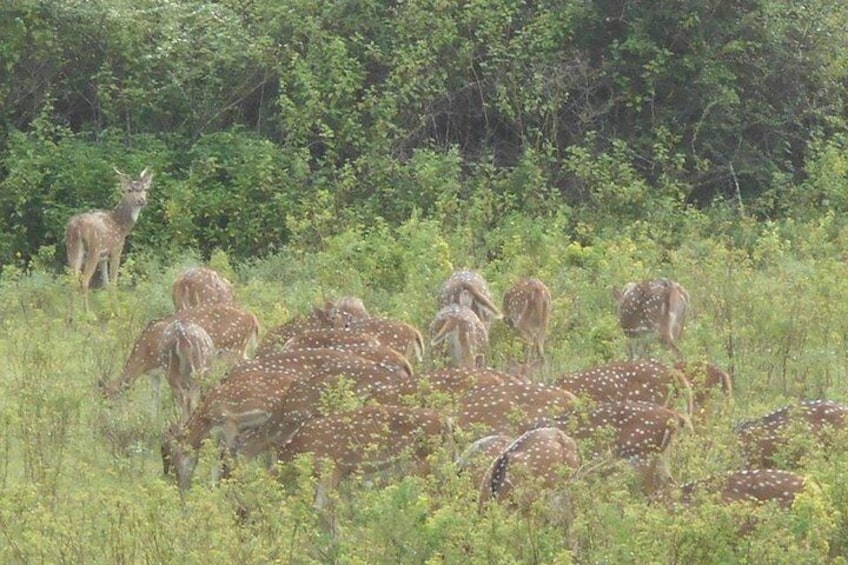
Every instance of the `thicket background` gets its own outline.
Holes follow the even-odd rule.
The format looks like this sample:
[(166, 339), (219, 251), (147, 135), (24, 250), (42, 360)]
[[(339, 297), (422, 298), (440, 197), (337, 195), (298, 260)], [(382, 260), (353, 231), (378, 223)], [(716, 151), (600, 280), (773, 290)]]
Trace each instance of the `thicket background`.
[[(341, 507), (334, 538), (310, 507), (310, 489), (279, 486), (254, 467), (218, 489), (202, 482), (183, 499), (160, 473), (157, 440), (164, 421), (151, 415), (144, 383), (114, 407), (99, 399), (94, 382), (117, 373), (141, 327), (167, 310), (172, 279), (185, 265), (210, 262), (234, 278), (242, 301), (270, 328), (325, 297), (358, 293), (374, 311), (426, 327), (435, 311), (435, 289), (454, 267), (476, 267), (488, 277), (497, 297), (520, 275), (536, 275), (550, 283), (556, 299), (546, 377), (623, 356), (624, 347), (612, 310), (611, 287), (649, 276), (674, 276), (690, 290), (695, 305), (682, 348), (688, 357), (709, 359), (733, 371), (738, 400), (703, 433), (685, 439), (673, 467), (682, 481), (739, 465), (730, 424), (799, 398), (846, 398), (848, 320), (846, 94), (848, 71), (848, 7), (833, 1), (524, 2), (518, 1), (289, 1), (219, 2), (11, 0), (0, 7), (0, 344), (0, 557), (7, 562), (330, 561), (357, 562), (815, 562), (843, 560), (848, 547), (848, 505), (842, 452), (814, 453), (803, 470), (820, 485), (789, 513), (769, 513), (750, 537), (738, 538), (733, 523), (741, 511), (706, 505), (681, 519), (631, 493), (626, 476), (576, 485), (572, 522), (548, 514), (476, 516), (475, 489), (445, 471), (434, 482), (407, 478), (387, 489), (356, 489)], [(148, 165), (156, 174), (150, 200), (130, 238), (118, 290), (94, 294), (92, 318), (65, 324), (71, 283), (64, 275), (64, 222), (75, 212), (114, 204), (118, 190), (113, 167), (135, 174)], [(508, 330), (494, 326), (491, 362), (500, 368), (521, 352)], [(247, 506), (251, 519), (237, 523), (237, 510)]]

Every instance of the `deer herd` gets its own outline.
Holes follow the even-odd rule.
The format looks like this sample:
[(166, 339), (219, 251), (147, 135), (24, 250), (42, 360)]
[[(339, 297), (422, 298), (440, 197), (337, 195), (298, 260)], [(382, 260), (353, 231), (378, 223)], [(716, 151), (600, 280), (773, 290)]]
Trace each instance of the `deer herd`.
[[(552, 292), (539, 278), (524, 278), (505, 291), (500, 308), (484, 278), (472, 269), (451, 273), (439, 290), (427, 340), (408, 322), (372, 315), (360, 298), (349, 296), (330, 301), (261, 334), (258, 318), (238, 304), (232, 283), (208, 267), (193, 267), (182, 273), (173, 284), (173, 313), (149, 322), (137, 338), (118, 378), (99, 383), (106, 398), (115, 399), (146, 373), (152, 377), (158, 411), (158, 373), (165, 373), (176, 407), (161, 441), (165, 474), (173, 473), (181, 490), (190, 488), (203, 442), (215, 442), (220, 452), (219, 477), (235, 462), (261, 458), (273, 473), (298, 457), (309, 457), (320, 480), (315, 504), (326, 504), (327, 493), (352, 473), (427, 473), (440, 448), (456, 454), (456, 470), (476, 485), (481, 513), (493, 502), (524, 506), (546, 492), (562, 492), (578, 477), (611, 462), (623, 462), (652, 501), (687, 505), (709, 495), (724, 503), (739, 501), (773, 502), (787, 508), (805, 485), (805, 477), (797, 473), (805, 445), (832, 443), (844, 427), (848, 406), (829, 401), (803, 402), (737, 425), (742, 468), (677, 486), (670, 467), (671, 453), (680, 434), (700, 434), (714, 408), (733, 395), (730, 376), (712, 363), (684, 361), (680, 343), (691, 297), (681, 284), (666, 278), (628, 283), (614, 295), (621, 330), (628, 341), (629, 359), (542, 379), (488, 367), (490, 328), (500, 320), (524, 342), (523, 364), (546, 362), (545, 340), (552, 311)], [(67, 227), (68, 260), (84, 294), (96, 269), (115, 282), (123, 243), (145, 203), (152, 176), (146, 169), (136, 181), (119, 174), (125, 196), (114, 210), (74, 215)], [(677, 362), (670, 364), (644, 358), (652, 338), (669, 350)], [(332, 464), (330, 475), (317, 472), (323, 462)], [(800, 432), (812, 442), (791, 441)]]

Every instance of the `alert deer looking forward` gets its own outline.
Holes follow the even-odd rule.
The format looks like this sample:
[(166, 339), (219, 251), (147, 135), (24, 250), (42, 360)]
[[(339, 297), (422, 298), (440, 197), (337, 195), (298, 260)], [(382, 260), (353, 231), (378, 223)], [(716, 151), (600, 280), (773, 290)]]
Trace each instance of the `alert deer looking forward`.
[(645, 340), (656, 334), (661, 344), (673, 351), (678, 359), (682, 356), (677, 344), (683, 332), (690, 296), (683, 286), (676, 282), (665, 278), (628, 283), (619, 291), (615, 291), (620, 326), (629, 340), (629, 354), (631, 359), (645, 353)]
[(88, 306), (87, 295), (89, 284), (94, 273), (99, 267), (104, 283), (110, 281), (113, 285), (117, 280), (119, 267), (125, 239), (137, 221), (140, 211), (147, 205), (147, 193), (152, 183), (153, 173), (145, 167), (136, 181), (117, 170), (123, 193), (121, 201), (112, 210), (94, 210), (71, 217), (67, 225), (65, 237), (68, 261), (71, 271), (80, 278), (80, 286), (85, 298), (86, 309)]

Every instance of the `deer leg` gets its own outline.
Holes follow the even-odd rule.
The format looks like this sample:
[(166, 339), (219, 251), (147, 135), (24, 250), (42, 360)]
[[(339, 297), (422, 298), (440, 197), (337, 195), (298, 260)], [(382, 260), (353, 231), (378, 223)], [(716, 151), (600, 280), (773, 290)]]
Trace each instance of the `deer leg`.
[(114, 286), (117, 282), (121, 256), (121, 249), (118, 247), (117, 251), (110, 254), (109, 261), (109, 273), (112, 285), (113, 284)]

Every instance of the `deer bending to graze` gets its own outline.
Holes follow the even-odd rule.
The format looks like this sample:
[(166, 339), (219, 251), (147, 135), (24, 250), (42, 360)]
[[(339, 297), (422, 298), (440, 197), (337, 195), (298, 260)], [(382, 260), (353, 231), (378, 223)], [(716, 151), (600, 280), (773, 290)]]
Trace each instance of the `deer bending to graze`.
[(235, 301), (232, 283), (214, 270), (206, 267), (191, 267), (182, 272), (175, 281), (172, 290), (172, 297), (174, 306), (177, 311), (192, 307), (215, 303), (231, 303)]
[(373, 473), (397, 468), (422, 472), (428, 471), (427, 459), (440, 446), (451, 440), (451, 423), (432, 410), (394, 406), (367, 406), (362, 408), (308, 420), (289, 438), (278, 445), (277, 452), (278, 460), (283, 463), (291, 462), (299, 456), (308, 454), (312, 458), (316, 475), (319, 475), (320, 462), (327, 459), (332, 465), (332, 471), (319, 483), (314, 505), (320, 509), (325, 506), (327, 492), (337, 487), (341, 481), (355, 472)]
[(509, 444), (492, 462), (480, 484), (479, 505), (481, 511), (489, 501), (503, 502), (518, 495), (520, 506), (527, 506), (538, 497), (540, 492), (558, 488), (580, 465), (581, 460), (576, 442), (557, 427), (541, 427), (526, 432)]
[(375, 336), (381, 344), (390, 347), (403, 354), (411, 361), (423, 362), (424, 350), (424, 341), (420, 331), (410, 324), (395, 320), (377, 317), (366, 317), (352, 320), (346, 328), (352, 331), (366, 333)]
[(488, 332), (485, 326), (478, 317), (469, 307), (459, 304), (450, 304), (439, 311), (430, 326), (431, 346), (438, 346), (443, 343), (451, 366), (469, 368), (482, 368), (485, 364), (485, 354), (488, 347)]
[(682, 336), (689, 302), (689, 295), (682, 285), (672, 280), (661, 278), (638, 283), (630, 282), (620, 291), (615, 291), (615, 295), (620, 325), (629, 341), (628, 348), (631, 359), (641, 356), (645, 352), (647, 340), (656, 335), (662, 345), (672, 350), (678, 359), (682, 356), (677, 344)]
[(584, 397), (598, 402), (637, 401), (649, 402), (668, 407), (676, 397), (681, 397), (685, 400), (687, 414), (693, 414), (693, 393), (689, 382), (683, 373), (653, 360), (638, 360), (638, 361), (610, 363), (589, 368), (582, 371), (562, 375), (556, 382), (557, 386), (574, 394), (579, 398)]
[[(640, 477), (644, 491), (649, 494), (674, 481), (669, 468), (670, 449), (675, 438), (683, 427), (692, 431), (692, 424), (688, 417), (672, 409), (646, 402), (625, 401), (600, 403), (584, 411), (571, 411), (544, 423), (544, 425), (556, 425), (577, 441), (589, 441), (595, 456), (610, 450), (615, 457), (626, 460), (632, 465)], [(613, 432), (611, 436), (606, 431)]]
[(408, 359), (402, 354), (390, 347), (386, 346), (376, 337), (372, 335), (347, 329), (333, 329), (311, 330), (302, 333), (292, 338), (283, 346), (282, 351), (291, 351), (328, 348), (351, 353), (384, 365), (403, 368), (411, 377), (413, 369)]
[(199, 379), (209, 368), (215, 351), (215, 346), (209, 334), (197, 323), (177, 319), (170, 323), (164, 330), (159, 346), (159, 365), (165, 369), (167, 379), (181, 413), (181, 422), (185, 422), (199, 403), (201, 394)]
[(113, 398), (128, 388), (142, 375), (161, 368), (160, 346), (163, 335), (169, 324), (176, 320), (197, 324), (206, 331), (213, 341), (216, 357), (230, 360), (246, 358), (248, 350), (256, 344), (260, 324), (254, 315), (232, 304), (210, 304), (203, 306), (186, 309), (148, 323), (136, 342), (120, 376), (111, 382), (101, 382), (104, 394), (109, 398)]
[(337, 328), (347, 327), (354, 321), (371, 317), (361, 298), (353, 296), (345, 296), (333, 302), (328, 302), (325, 307), (329, 318), (333, 326)]
[(462, 270), (453, 273), (443, 284), (439, 293), (438, 302), (439, 307), (443, 308), (451, 304), (459, 304), (470, 308), (477, 316), (483, 324), (487, 333), (493, 320), (500, 319), (502, 315), (495, 304), (487, 283), (483, 277), (474, 271)]
[(533, 357), (540, 360), (544, 358), (544, 345), (552, 304), (552, 297), (549, 289), (541, 280), (534, 278), (524, 278), (506, 292), (503, 299), (503, 313), (505, 321), (516, 330), (526, 345), (524, 362), (529, 363)]
[[(826, 400), (803, 401), (797, 405), (786, 406), (759, 418), (743, 422), (734, 428), (741, 445), (744, 458), (748, 467), (759, 468), (771, 468), (777, 466), (778, 462), (791, 465), (797, 465), (805, 450), (800, 442), (793, 442), (793, 432), (799, 432), (806, 436), (811, 436), (819, 445), (831, 446), (836, 436), (843, 434), (848, 420), (848, 405)], [(804, 443), (809, 444), (809, 438)]]
[(186, 422), (172, 425), (164, 434), (162, 446), (163, 469), (167, 476), (173, 468), (181, 491), (189, 488), (198, 459), (198, 452), (203, 442), (218, 428), (222, 431), (221, 447), (224, 453), (252, 458), (263, 452), (271, 442), (268, 434), (261, 431), (273, 416), (280, 413), (285, 396), (295, 378), (257, 373), (223, 380), (207, 393)]
[(112, 210), (94, 210), (73, 216), (69, 220), (66, 228), (65, 237), (67, 257), (71, 272), (79, 278), (80, 287), (84, 295), (86, 309), (88, 309), (88, 290), (92, 276), (99, 267), (103, 282), (116, 283), (125, 240), (137, 221), (140, 211), (147, 205), (147, 193), (152, 183), (153, 173), (145, 167), (136, 181), (116, 169), (122, 189), (122, 199)]
[(807, 481), (805, 477), (787, 471), (772, 469), (756, 469), (730, 472), (726, 474), (690, 482), (682, 485), (680, 501), (685, 504), (692, 504), (700, 494), (718, 496), (721, 503), (747, 502), (762, 503), (773, 501), (783, 508), (790, 508), (798, 494), (804, 491)]
[(732, 399), (733, 393), (732, 377), (724, 370), (709, 362), (700, 361), (698, 362), (676, 362), (673, 368), (682, 374), (688, 382), (692, 391), (692, 413), (699, 421), (703, 421), (708, 417), (711, 410), (711, 405), (716, 396), (725, 401)]

